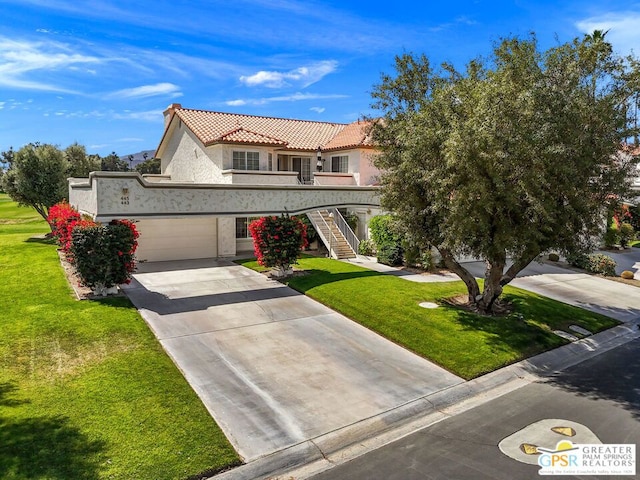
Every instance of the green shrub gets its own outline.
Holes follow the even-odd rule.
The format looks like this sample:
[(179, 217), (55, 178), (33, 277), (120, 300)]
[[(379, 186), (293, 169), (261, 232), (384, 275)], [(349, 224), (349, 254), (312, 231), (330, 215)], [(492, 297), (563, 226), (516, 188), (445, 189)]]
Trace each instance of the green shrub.
[(625, 222), (620, 224), (619, 231), (619, 237), (620, 245), (625, 248), (628, 246), (630, 241), (634, 239), (635, 233), (633, 226), (629, 223)]
[(401, 265), (403, 256), (402, 237), (394, 227), (392, 215), (379, 215), (374, 217), (369, 221), (369, 226), (372, 240), (375, 244), (379, 262), (385, 264), (394, 266)]
[(421, 252), (420, 259), (420, 263), (422, 268), (426, 270), (431, 270), (434, 268), (433, 257), (431, 250), (429, 249), (430, 250), (425, 250)]
[(402, 265), (403, 261), (403, 250), (400, 244), (387, 243), (382, 245), (378, 250), (377, 256), (378, 262), (384, 264), (392, 266), (398, 266)]
[(548, 255), (548, 259), (553, 262), (558, 262), (559, 260), (559, 255), (555, 253), (551, 253)]
[(393, 217), (390, 215), (376, 215), (369, 222), (369, 227), (371, 235), (371, 238), (378, 248), (385, 244), (393, 244), (401, 242), (401, 237), (395, 229), (393, 225)]
[(584, 253), (574, 253), (576, 254), (571, 254), (567, 256), (567, 262), (572, 266), (586, 270), (589, 264), (589, 256)]
[(356, 232), (358, 224), (359, 219), (356, 213), (347, 213), (344, 217), (345, 220), (348, 225), (354, 233)]
[(402, 245), (404, 261), (404, 265), (409, 267), (420, 266), (420, 249), (415, 245), (408, 243), (410, 242), (403, 241), (401, 245)]
[(607, 276), (614, 276), (616, 275), (615, 271), (616, 263), (610, 256), (602, 254), (586, 254), (583, 253), (579, 254), (574, 254), (567, 257), (567, 260), (569, 264), (587, 271), (591, 273), (601, 274)]
[(371, 240), (365, 239), (360, 241), (358, 249), (358, 253), (361, 255), (370, 256), (374, 255), (376, 253), (374, 244)]
[(588, 265), (586, 270), (593, 273), (600, 274), (607, 276), (614, 276), (616, 275), (615, 271), (616, 263), (612, 258), (607, 255), (601, 254), (590, 254), (588, 257)]
[(107, 289), (123, 283), (129, 283), (135, 268), (135, 251), (137, 247), (137, 239), (139, 235), (133, 223), (126, 220), (115, 220), (106, 225), (97, 225), (82, 221), (74, 227), (71, 236), (71, 246), (70, 251), (73, 264), (81, 280), (82, 284), (89, 287), (98, 294), (103, 293)]
[(620, 233), (614, 222), (607, 227), (607, 228), (603, 236), (603, 242), (606, 248), (611, 248), (620, 243)]

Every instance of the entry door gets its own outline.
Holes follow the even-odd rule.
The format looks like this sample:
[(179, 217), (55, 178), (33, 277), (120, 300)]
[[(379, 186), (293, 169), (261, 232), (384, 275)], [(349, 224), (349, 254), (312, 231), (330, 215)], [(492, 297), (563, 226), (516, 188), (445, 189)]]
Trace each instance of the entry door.
[(311, 167), (310, 169), (311, 161), (310, 157), (292, 157), (293, 165), (293, 170), (298, 172), (298, 178), (301, 184), (311, 184)]

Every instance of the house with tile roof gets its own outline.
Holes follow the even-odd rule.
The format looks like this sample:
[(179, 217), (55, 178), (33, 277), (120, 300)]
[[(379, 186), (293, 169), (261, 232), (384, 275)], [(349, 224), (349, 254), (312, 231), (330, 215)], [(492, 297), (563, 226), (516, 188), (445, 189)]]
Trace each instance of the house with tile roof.
[[(171, 104), (164, 113), (164, 131), (155, 155), (161, 159), (161, 174), (141, 176), (133, 172), (93, 172), (88, 179), (70, 179), (70, 203), (96, 219), (134, 218), (141, 233), (137, 258), (152, 261), (231, 256), (254, 250), (247, 228), (250, 219), (267, 214), (306, 213), (333, 257), (355, 256), (359, 240), (366, 236), (368, 220), (379, 211), (378, 170), (371, 164), (375, 149), (367, 133), (368, 123), (361, 121), (344, 124), (236, 114), (183, 108), (180, 104)], [(355, 231), (351, 230), (342, 216), (346, 210), (358, 219)]]

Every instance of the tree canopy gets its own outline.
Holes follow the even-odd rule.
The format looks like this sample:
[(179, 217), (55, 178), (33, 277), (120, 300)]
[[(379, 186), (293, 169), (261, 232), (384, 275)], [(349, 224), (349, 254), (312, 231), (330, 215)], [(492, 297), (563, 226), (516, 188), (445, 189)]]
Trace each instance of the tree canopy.
[(106, 156), (101, 158), (101, 171), (129, 171), (129, 167), (126, 161), (121, 159), (115, 152), (113, 152)]
[[(438, 248), (447, 267), (461, 277), (467, 286), (470, 303), (480, 312), (492, 312), (504, 286), (541, 253), (553, 249), (567, 254), (588, 248), (603, 226), (602, 207), (612, 200), (628, 195), (634, 159), (619, 153), (623, 143), (637, 132), (627, 113), (637, 97), (640, 73), (636, 59), (616, 56), (600, 31), (540, 52), (535, 35), (525, 39), (507, 38), (496, 44), (488, 60), (471, 60), (462, 72), (447, 63), (434, 70), (425, 55), (402, 54), (395, 59), (396, 76), (383, 74), (380, 83), (373, 89), (374, 108), (381, 111), (382, 117), (374, 120), (371, 135), (381, 151), (373, 162), (382, 172), (382, 206), (395, 213), (399, 226), (416, 244)], [(487, 260), (486, 278), (482, 292), (475, 278), (457, 260), (463, 254)]]
[(66, 174), (68, 166), (62, 151), (52, 144), (28, 144), (11, 155), (9, 170), (2, 177), (3, 189), (12, 199), (22, 205), (31, 206), (46, 220), (49, 208), (67, 197), (67, 187)]
[(101, 161), (99, 155), (88, 155), (85, 146), (81, 145), (76, 142), (65, 149), (64, 152), (65, 157), (69, 164), (69, 168), (67, 172), (68, 177), (76, 177), (81, 178), (88, 177), (89, 173), (93, 171), (99, 171), (101, 168)]
[(153, 158), (145, 159), (144, 161), (135, 166), (135, 170), (141, 174), (161, 174), (161, 158)]

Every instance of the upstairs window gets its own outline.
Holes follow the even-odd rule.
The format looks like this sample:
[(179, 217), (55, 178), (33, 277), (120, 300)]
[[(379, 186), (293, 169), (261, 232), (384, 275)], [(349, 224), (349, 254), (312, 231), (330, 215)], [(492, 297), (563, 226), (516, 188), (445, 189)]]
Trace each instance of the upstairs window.
[(240, 170), (259, 170), (259, 152), (233, 151), (233, 169)]
[(338, 156), (331, 157), (331, 171), (334, 172), (344, 173), (348, 173), (348, 155)]

